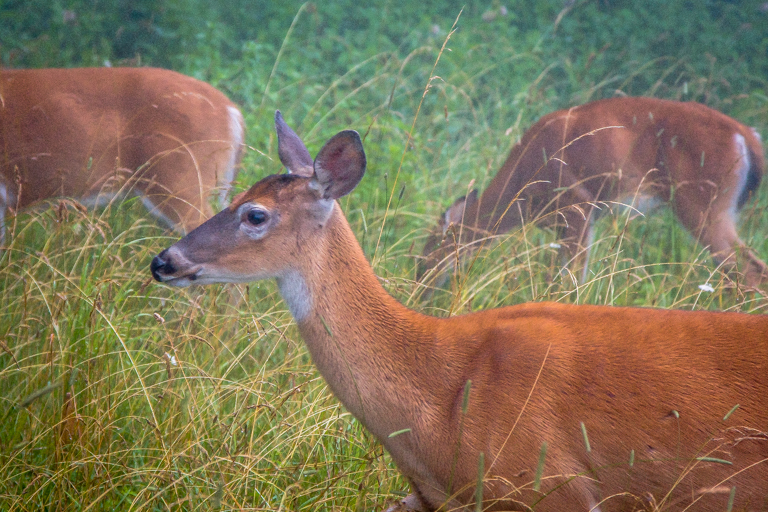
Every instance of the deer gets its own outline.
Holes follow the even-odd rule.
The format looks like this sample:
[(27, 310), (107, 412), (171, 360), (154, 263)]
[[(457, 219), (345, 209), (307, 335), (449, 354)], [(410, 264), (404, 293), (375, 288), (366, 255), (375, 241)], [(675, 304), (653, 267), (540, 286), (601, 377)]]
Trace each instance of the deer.
[(237, 172), (244, 143), (244, 121), (239, 109), (220, 91), (208, 84), (170, 70), (151, 68), (78, 68), (74, 69), (0, 69), (0, 237), (4, 237), (5, 215), (48, 199), (63, 196), (75, 198), (87, 206), (103, 206), (119, 197), (138, 196), (149, 211), (164, 224), (181, 232), (188, 232), (213, 214), (212, 195), (223, 206)]
[(768, 510), (768, 316), (730, 312), (683, 311), (554, 303), (529, 303), (444, 318), (427, 316), (404, 306), (386, 292), (371, 267), (337, 200), (352, 191), (364, 176), (367, 161), (360, 136), (353, 130), (341, 131), (327, 141), (314, 158), (278, 111), (275, 117), (279, 159), (290, 173), (267, 176), (239, 195), (225, 209), (153, 258), (149, 269), (158, 282), (177, 287), (274, 279), (318, 370), (341, 403), (382, 444), (410, 484), (412, 493), (389, 507), (390, 511), (482, 510), (591, 511), (679, 510), (701, 511)]
[(575, 273), (575, 281), (586, 282), (589, 260), (589, 248), (593, 241), (593, 222), (597, 213), (620, 203), (646, 212), (663, 203), (670, 204), (678, 220), (696, 240), (709, 249), (716, 263), (732, 274), (738, 269), (743, 275), (743, 283), (752, 289), (768, 282), (768, 267), (738, 236), (736, 225), (739, 211), (758, 188), (765, 170), (765, 159), (759, 133), (736, 120), (701, 104), (640, 97), (615, 97), (600, 100), (545, 115), (524, 133), (484, 192), (478, 196), (477, 189), (458, 199), (448, 208), (428, 237), (417, 266), (417, 279), (438, 289), (445, 283), (448, 269), (492, 239), (531, 220), (540, 220), (542, 225), (555, 227), (562, 257)]

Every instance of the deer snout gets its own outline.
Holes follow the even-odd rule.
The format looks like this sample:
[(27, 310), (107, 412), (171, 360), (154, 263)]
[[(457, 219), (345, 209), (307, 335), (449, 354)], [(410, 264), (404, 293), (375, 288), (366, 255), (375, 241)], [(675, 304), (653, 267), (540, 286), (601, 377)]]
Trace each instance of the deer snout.
[(202, 271), (202, 266), (194, 263), (189, 260), (178, 246), (174, 245), (154, 257), (151, 263), (150, 268), (152, 275), (157, 281), (174, 286), (181, 287), (189, 286), (197, 281)]
[(176, 271), (167, 249), (162, 251), (159, 255), (155, 256), (152, 261), (150, 267), (152, 275), (157, 281), (162, 282), (168, 277), (172, 276)]

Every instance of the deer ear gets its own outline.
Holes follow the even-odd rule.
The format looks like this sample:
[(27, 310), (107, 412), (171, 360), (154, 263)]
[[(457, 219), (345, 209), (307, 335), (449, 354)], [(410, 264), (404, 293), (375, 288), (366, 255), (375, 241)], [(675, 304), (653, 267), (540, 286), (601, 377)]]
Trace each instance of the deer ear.
[(478, 190), (479, 189), (475, 188), (467, 195), (466, 199), (466, 203), (465, 208), (471, 205), (476, 202), (477, 202), (478, 198)]
[(283, 165), (287, 168), (289, 173), (310, 177), (314, 174), (313, 166), (313, 162), (309, 152), (302, 141), (298, 136), (285, 122), (279, 110), (275, 112), (275, 127), (278, 138), (278, 151), (279, 157)]
[(462, 224), (463, 216), (467, 201), (466, 197), (463, 196), (454, 201), (454, 202), (444, 213), (440, 223), (444, 234), (451, 224)]
[(467, 196), (463, 196), (456, 200), (446, 211), (440, 223), (443, 229), (443, 235), (451, 224), (459, 225), (463, 223), (466, 209), (471, 205), (477, 201), (478, 194), (477, 189), (473, 189)]
[(352, 130), (346, 130), (337, 134), (328, 141), (319, 152), (314, 163), (315, 178), (322, 191), (323, 199), (337, 199), (351, 192), (363, 177), (366, 167), (366, 158), (359, 134)]

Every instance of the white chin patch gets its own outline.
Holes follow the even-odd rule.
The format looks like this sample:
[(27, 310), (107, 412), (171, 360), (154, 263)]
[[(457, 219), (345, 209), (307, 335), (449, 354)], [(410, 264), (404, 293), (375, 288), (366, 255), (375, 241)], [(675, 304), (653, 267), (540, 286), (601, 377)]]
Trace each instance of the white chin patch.
[(162, 281), (163, 284), (176, 287), (188, 287), (194, 282), (187, 278), (177, 278), (173, 279), (167, 280)]

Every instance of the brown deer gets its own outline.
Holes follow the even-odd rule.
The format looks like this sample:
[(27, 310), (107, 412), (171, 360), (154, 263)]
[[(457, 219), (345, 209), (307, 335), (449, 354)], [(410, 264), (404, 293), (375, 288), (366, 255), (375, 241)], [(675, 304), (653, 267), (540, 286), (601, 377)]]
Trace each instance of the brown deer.
[(663, 202), (670, 203), (678, 219), (692, 235), (711, 251), (715, 261), (733, 270), (737, 258), (747, 286), (755, 287), (768, 280), (768, 267), (739, 238), (736, 228), (737, 212), (759, 186), (765, 167), (764, 154), (759, 135), (754, 130), (723, 114), (700, 104), (636, 97), (600, 100), (546, 115), (531, 127), (513, 148), (504, 164), (479, 198), (476, 190), (455, 202), (445, 213), (425, 244), (417, 278), (428, 277), (439, 287), (445, 279), (445, 270), (456, 263), (456, 255), (463, 256), (481, 246), (491, 237), (508, 232), (526, 220), (541, 219), (542, 223), (556, 226), (565, 257), (585, 280), (595, 212), (607, 203), (622, 203), (641, 208)]
[(104, 205), (117, 196), (137, 194), (153, 215), (186, 233), (212, 215), (210, 196), (215, 193), (224, 202), (237, 170), (244, 142), (244, 124), (240, 111), (224, 94), (208, 84), (169, 70), (149, 68), (83, 68), (79, 69), (60, 69), (0, 70), (0, 226), (4, 226), (4, 214), (55, 196), (73, 196), (87, 205)]
[(275, 279), (319, 370), (340, 402), (382, 443), (411, 484), (413, 493), (390, 510), (468, 510), (479, 499), (483, 510), (590, 511), (672, 510), (703, 511), (756, 511), (768, 511), (768, 315), (531, 303), (448, 318), (428, 317), (402, 306), (381, 287), (336, 200), (353, 190), (365, 173), (366, 159), (357, 131), (341, 131), (327, 142), (314, 161), (299, 138), (276, 113), (279, 157), (291, 173), (266, 177), (235, 198), (230, 206), (154, 258), (150, 268), (156, 280), (175, 286)]

